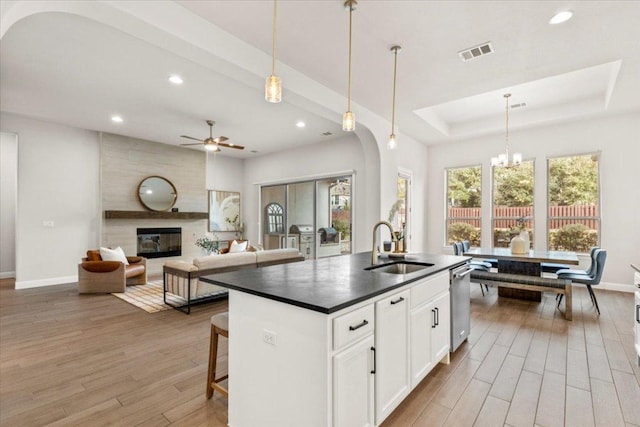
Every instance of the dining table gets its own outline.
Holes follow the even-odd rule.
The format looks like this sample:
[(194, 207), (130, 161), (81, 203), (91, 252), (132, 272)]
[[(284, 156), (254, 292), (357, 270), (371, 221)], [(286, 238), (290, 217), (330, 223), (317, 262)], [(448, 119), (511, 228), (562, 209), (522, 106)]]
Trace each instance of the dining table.
[[(513, 254), (510, 248), (496, 248), (480, 247), (478, 248), (472, 248), (464, 252), (464, 255), (482, 259), (497, 259), (497, 268), (499, 273), (506, 273), (540, 277), (542, 273), (542, 263), (556, 263), (573, 266), (579, 264), (579, 259), (577, 253), (565, 251), (537, 251), (532, 249), (525, 253), (521, 254)], [(537, 301), (541, 301), (542, 292), (508, 288), (499, 286), (498, 291), (499, 296)]]

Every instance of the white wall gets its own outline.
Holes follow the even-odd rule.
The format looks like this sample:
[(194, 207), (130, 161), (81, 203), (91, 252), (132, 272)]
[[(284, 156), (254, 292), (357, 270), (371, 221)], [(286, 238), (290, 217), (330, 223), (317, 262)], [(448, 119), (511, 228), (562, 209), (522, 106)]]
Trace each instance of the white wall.
[[(615, 284), (632, 285), (632, 275), (629, 263), (640, 263), (640, 198), (638, 164), (640, 157), (640, 114), (635, 113), (611, 118), (585, 121), (512, 132), (510, 136), (512, 150), (523, 153), (523, 159), (535, 159), (535, 249), (545, 251), (547, 214), (546, 207), (546, 158), (601, 151), (600, 165), (602, 216), (601, 245), (608, 253), (602, 284), (615, 289)], [(482, 164), (483, 185), (482, 206), (483, 221), (482, 226), (483, 246), (490, 246), (491, 227), (490, 222), (490, 158), (504, 150), (504, 139), (496, 135), (476, 139), (428, 147), (427, 212), (426, 232), (427, 250), (436, 253), (450, 250), (444, 246), (445, 226), (444, 220), (445, 210), (445, 168)]]
[(244, 160), (232, 157), (224, 156), (213, 153), (207, 153), (206, 176), (206, 188), (210, 190), (242, 192), (244, 185)]
[(343, 175), (348, 171), (355, 171), (353, 198), (354, 232), (354, 252), (370, 250), (370, 233), (367, 229), (366, 216), (373, 210), (378, 211), (379, 207), (371, 203), (376, 199), (372, 197), (365, 197), (366, 182), (362, 182), (366, 176), (364, 154), (362, 146), (358, 138), (354, 135), (349, 135), (341, 138), (250, 159), (245, 161), (244, 191), (242, 197), (244, 205), (243, 212), (248, 237), (253, 241), (258, 241), (259, 222), (261, 221), (261, 209), (258, 205), (260, 184), (298, 181), (315, 177), (334, 175)]
[[(241, 197), (240, 218), (241, 222), (246, 223), (245, 215), (246, 211), (244, 188), (244, 160), (213, 153), (207, 153), (206, 162), (206, 186), (207, 190), (215, 190), (222, 191), (239, 192)], [(221, 240), (232, 240), (237, 238), (236, 232), (215, 232), (215, 236)]]
[(381, 192), (382, 196), (381, 219), (387, 220), (389, 211), (397, 199), (397, 180), (399, 172), (411, 173), (410, 203), (412, 208), (410, 215), (410, 227), (408, 231), (411, 236), (409, 244), (409, 252), (426, 252), (425, 232), (426, 220), (432, 216), (433, 212), (429, 210), (426, 203), (427, 193), (426, 187), (428, 168), (428, 154), (426, 146), (409, 138), (399, 138), (396, 150), (391, 151), (381, 148), (383, 163), (381, 170)]
[(15, 277), (15, 244), (16, 210), (17, 178), (17, 134), (1, 132), (0, 135), (0, 278), (6, 278)]
[[(19, 139), (18, 156), (18, 187), (16, 267), (16, 288), (21, 288), (73, 282), (77, 280), (77, 266), (86, 249), (98, 246), (100, 221), (99, 154), (98, 134), (94, 132), (40, 121), (8, 113), (0, 113), (1, 131), (17, 133)], [(53, 221), (53, 228), (42, 226), (44, 221)]]

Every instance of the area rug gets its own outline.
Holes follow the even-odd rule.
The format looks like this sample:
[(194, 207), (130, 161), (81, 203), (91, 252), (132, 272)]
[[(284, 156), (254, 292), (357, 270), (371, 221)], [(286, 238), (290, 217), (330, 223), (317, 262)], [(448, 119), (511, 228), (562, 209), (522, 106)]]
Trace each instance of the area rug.
[[(158, 312), (172, 308), (172, 307), (164, 303), (163, 294), (163, 283), (161, 279), (154, 281), (150, 281), (145, 285), (128, 286), (125, 293), (111, 293), (116, 297), (150, 313)], [(167, 298), (170, 303), (178, 305), (182, 305), (184, 302), (168, 293)]]

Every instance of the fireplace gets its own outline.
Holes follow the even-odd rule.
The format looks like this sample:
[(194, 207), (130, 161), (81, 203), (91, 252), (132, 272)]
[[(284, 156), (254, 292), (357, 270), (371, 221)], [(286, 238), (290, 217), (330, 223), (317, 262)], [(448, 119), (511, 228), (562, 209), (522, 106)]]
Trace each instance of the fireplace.
[(177, 256), (181, 256), (181, 243), (182, 239), (180, 226), (171, 228), (137, 228), (137, 255), (149, 258), (156, 258)]

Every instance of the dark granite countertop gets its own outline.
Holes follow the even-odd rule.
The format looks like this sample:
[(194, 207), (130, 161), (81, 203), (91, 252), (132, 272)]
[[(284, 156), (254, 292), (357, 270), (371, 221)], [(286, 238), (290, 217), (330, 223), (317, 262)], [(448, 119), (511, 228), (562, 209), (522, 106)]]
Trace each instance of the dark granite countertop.
[[(445, 255), (411, 254), (406, 261), (434, 264), (432, 266), (409, 274), (395, 274), (363, 270), (371, 265), (371, 251), (356, 254), (337, 256), (252, 269), (247, 269), (199, 277), (202, 281), (301, 307), (318, 312), (329, 314), (439, 272), (463, 264), (471, 257)], [(379, 264), (385, 264), (400, 260), (380, 258)]]

